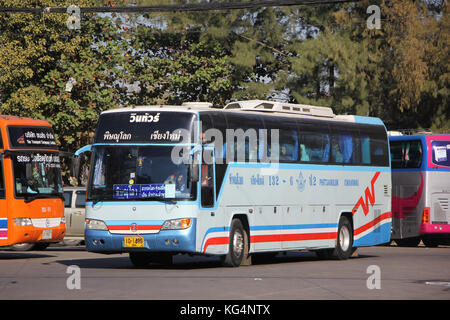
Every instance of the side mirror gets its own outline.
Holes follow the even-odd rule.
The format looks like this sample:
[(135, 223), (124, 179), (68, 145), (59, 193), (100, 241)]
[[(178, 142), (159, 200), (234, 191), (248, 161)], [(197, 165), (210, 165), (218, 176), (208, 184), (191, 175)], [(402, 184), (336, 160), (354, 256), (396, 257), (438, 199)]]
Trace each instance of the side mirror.
[(199, 180), (199, 169), (198, 158), (199, 152), (195, 152), (192, 157), (192, 160), (189, 165), (190, 175), (190, 180), (193, 182), (198, 182)]

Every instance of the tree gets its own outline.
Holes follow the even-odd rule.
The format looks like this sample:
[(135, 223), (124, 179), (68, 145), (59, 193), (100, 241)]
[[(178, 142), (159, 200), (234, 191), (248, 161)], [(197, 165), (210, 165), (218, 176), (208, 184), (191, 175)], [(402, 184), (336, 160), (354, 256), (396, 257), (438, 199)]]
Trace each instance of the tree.
[[(115, 46), (113, 39), (116, 33), (116, 27), (109, 18), (91, 15), (84, 18), (80, 30), (70, 30), (67, 26), (67, 15), (57, 13), (40, 15), (27, 13), (0, 14), (0, 99), (2, 113), (48, 120), (53, 125), (62, 150), (74, 150), (90, 142), (100, 111), (119, 106), (117, 102), (124, 94), (124, 89), (114, 83), (121, 73), (119, 66), (123, 58), (119, 47)], [(69, 6), (69, 2), (53, 1), (31, 1), (0, 0), (0, 6), (32, 7)], [(79, 1), (80, 6), (92, 5), (91, 1)]]

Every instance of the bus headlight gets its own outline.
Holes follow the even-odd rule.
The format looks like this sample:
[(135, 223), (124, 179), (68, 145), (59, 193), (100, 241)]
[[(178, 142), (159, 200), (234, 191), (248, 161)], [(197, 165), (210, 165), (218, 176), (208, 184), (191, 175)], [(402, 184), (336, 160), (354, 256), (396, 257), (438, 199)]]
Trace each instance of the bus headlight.
[(31, 225), (33, 224), (31, 219), (29, 218), (14, 218), (14, 223), (19, 226), (24, 226)]
[(190, 227), (192, 222), (192, 219), (186, 218), (182, 218), (184, 219), (180, 219), (166, 220), (162, 226), (160, 230), (177, 230), (186, 229)]
[(106, 225), (103, 220), (89, 219), (85, 219), (86, 225), (86, 229), (95, 230), (108, 230), (108, 229)]

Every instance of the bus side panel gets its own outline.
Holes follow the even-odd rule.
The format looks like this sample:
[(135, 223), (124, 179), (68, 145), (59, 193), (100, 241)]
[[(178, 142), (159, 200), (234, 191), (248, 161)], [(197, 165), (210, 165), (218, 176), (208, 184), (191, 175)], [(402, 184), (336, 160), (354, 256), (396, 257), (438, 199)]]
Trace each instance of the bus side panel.
[(368, 175), (364, 175), (365, 179), (360, 179), (362, 184), (364, 180), (367, 185), (361, 185), (360, 190), (361, 194), (352, 210), (353, 214), (354, 240), (353, 247), (370, 246), (385, 243), (390, 241), (392, 219), (391, 208), (391, 172), (386, 170), (374, 172), (369, 170)]
[(393, 224), (392, 239), (400, 239), (420, 236), (419, 233), (423, 210), (425, 206), (426, 199), (427, 177), (427, 172), (418, 170), (405, 170), (401, 171), (397, 170), (393, 170), (392, 176), (393, 186), (392, 204), (393, 218)]
[(229, 226), (228, 221), (225, 216), (225, 210), (221, 207), (216, 208), (204, 208), (199, 211), (199, 218), (197, 224), (196, 251), (201, 253), (216, 254), (225, 254), (228, 252), (229, 236)]
[(448, 233), (450, 236), (450, 171), (437, 170), (435, 171), (427, 171), (427, 200), (426, 207), (430, 207), (430, 212), (429, 223), (420, 225), (420, 234)]
[(382, 172), (369, 169), (330, 167), (312, 165), (306, 166), (292, 164), (280, 165), (277, 171), (269, 172), (256, 165), (230, 164), (218, 202), (224, 209), (223, 215), (226, 217), (223, 225), (211, 224), (206, 235), (202, 235), (204, 231), (199, 231), (202, 252), (214, 254), (226, 254), (232, 216), (240, 214), (248, 217), (250, 236), (250, 252), (278, 251), (283, 250), (333, 248), (337, 237), (339, 219), (342, 213), (351, 215), (353, 209), (361, 200), (363, 204), (358, 207), (353, 217), (355, 236), (355, 246), (366, 246), (384, 243), (390, 241), (391, 215), (391, 175), (389, 169), (381, 168)]

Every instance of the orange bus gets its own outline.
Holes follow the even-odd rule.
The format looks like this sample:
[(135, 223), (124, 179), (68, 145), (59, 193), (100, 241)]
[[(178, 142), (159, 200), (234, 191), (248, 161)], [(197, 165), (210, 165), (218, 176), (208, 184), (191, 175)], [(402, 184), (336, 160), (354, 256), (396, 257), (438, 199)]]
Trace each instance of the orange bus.
[(23, 243), (34, 243), (36, 248), (43, 249), (53, 242), (57, 242), (63, 239), (66, 227), (65, 225), (62, 180), (58, 150), (52, 127), (47, 121), (38, 120), (13, 116), (0, 115), (0, 247)]

